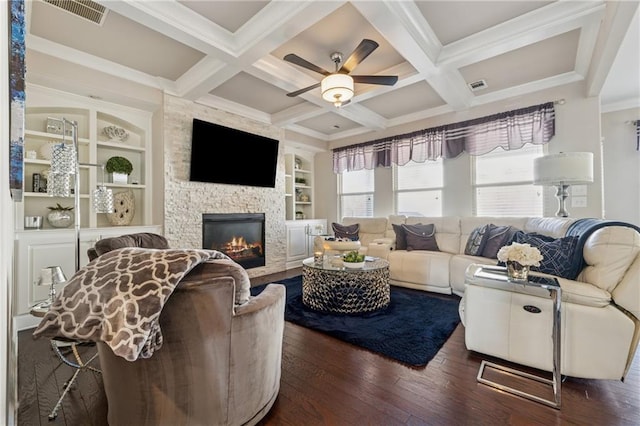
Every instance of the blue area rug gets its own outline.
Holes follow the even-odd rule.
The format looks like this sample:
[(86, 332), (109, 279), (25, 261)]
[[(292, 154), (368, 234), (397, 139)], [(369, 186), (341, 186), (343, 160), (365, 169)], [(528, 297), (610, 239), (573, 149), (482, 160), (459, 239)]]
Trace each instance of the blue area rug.
[[(298, 276), (278, 281), (287, 287), (287, 299), (285, 311), (285, 320), (314, 330), (319, 331), (408, 365), (417, 367), (426, 365), (436, 354), (453, 332), (460, 321), (458, 313), (459, 298), (455, 296), (446, 296), (432, 295), (427, 292), (391, 286), (391, 301), (388, 307), (379, 311), (354, 315), (320, 313), (304, 306), (302, 302), (302, 277)], [(259, 294), (266, 285), (251, 288), (252, 295)]]

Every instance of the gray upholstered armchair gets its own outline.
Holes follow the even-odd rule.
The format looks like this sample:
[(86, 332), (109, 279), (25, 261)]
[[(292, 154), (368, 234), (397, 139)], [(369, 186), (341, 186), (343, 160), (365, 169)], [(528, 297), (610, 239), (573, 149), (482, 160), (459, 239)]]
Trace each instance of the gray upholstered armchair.
[[(182, 279), (162, 309), (159, 321), (164, 343), (151, 357), (131, 362), (117, 355), (104, 343), (98, 342), (98, 349), (108, 403), (108, 421), (110, 425), (249, 425), (257, 423), (271, 408), (279, 392), (284, 321), (285, 286), (270, 283), (257, 297), (248, 297), (249, 280), (245, 270), (236, 263), (227, 259), (217, 259), (212, 262), (199, 264)], [(152, 234), (145, 234), (105, 239), (96, 243), (96, 255), (131, 244), (167, 247), (165, 238)], [(248, 302), (237, 305), (238, 292), (247, 295)]]

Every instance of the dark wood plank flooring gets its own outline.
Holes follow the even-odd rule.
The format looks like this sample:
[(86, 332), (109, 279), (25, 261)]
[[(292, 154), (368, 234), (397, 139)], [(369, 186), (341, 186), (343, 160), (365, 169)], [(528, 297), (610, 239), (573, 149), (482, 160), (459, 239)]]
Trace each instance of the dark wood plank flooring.
[[(412, 368), (314, 331), (287, 322), (285, 327), (281, 387), (277, 401), (269, 414), (261, 421), (261, 425), (540, 425), (562, 424), (583, 425), (640, 425), (640, 353), (636, 355), (631, 369), (624, 382), (567, 378), (562, 385), (562, 409), (558, 410), (492, 389), (475, 381), (482, 357), (466, 350), (464, 344), (464, 327), (460, 325), (434, 359), (424, 368)], [(29, 329), (19, 333), (19, 371), (18, 376), (19, 400), (18, 425), (106, 425), (107, 404), (99, 373), (83, 372), (65, 400), (57, 418), (49, 422), (48, 415), (72, 373), (72, 368), (60, 364), (45, 339), (33, 340)], [(253, 286), (299, 274), (301, 270), (297, 269), (252, 280)], [(87, 346), (79, 348), (88, 357), (95, 348)]]

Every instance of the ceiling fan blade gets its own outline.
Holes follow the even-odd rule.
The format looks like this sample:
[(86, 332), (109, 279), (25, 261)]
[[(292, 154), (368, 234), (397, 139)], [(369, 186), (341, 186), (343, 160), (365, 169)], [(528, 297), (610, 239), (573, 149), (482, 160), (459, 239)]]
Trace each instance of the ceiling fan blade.
[(361, 62), (373, 52), (379, 45), (378, 43), (372, 40), (368, 39), (363, 39), (362, 41), (345, 61), (339, 71), (343, 73), (349, 73)]
[(357, 75), (352, 77), (355, 83), (373, 84), (380, 85), (384, 85), (391, 86), (395, 84), (398, 80), (398, 76), (373, 75)]
[(315, 65), (300, 57), (295, 54), (287, 54), (283, 59), (289, 62), (307, 69), (321, 74), (326, 76), (330, 74), (330, 72), (320, 67)]
[(288, 93), (287, 94), (288, 97), (294, 97), (313, 89), (320, 87), (321, 83), (319, 82), (315, 84), (296, 91)]

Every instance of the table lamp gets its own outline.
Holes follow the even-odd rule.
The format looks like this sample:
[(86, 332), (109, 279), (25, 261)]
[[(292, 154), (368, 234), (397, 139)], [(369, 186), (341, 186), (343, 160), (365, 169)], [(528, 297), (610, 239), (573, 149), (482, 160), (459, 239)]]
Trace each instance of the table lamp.
[(552, 185), (556, 186), (556, 195), (559, 206), (555, 216), (564, 217), (569, 216), (565, 206), (569, 186), (573, 184), (584, 184), (593, 182), (593, 153), (589, 152), (570, 152), (547, 155), (534, 159), (534, 165), (533, 172), (535, 185)]
[(55, 286), (62, 283), (66, 282), (66, 278), (60, 266), (49, 266), (42, 269), (38, 280), (37, 285), (42, 286), (49, 286), (49, 295), (48, 299), (35, 305), (34, 308), (48, 308), (52, 305), (56, 292)]

